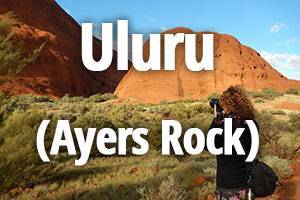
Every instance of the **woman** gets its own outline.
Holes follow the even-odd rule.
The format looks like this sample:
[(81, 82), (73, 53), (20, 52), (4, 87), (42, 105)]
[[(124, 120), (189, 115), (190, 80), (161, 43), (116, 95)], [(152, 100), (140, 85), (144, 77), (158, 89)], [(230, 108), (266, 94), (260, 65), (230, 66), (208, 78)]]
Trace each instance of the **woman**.
[[(241, 143), (245, 152), (245, 155), (238, 155), (233, 147), (233, 155), (217, 155), (217, 175), (216, 182), (217, 186), (216, 191), (216, 200), (250, 200), (254, 199), (252, 192), (251, 192), (249, 180), (248, 165), (245, 161), (251, 147), (251, 135), (248, 127), (244, 120), (254, 120), (255, 116), (253, 106), (246, 93), (242, 88), (235, 86), (231, 86), (225, 91), (223, 93), (220, 98), (220, 105), (223, 110), (223, 116), (214, 119), (210, 128), (223, 128), (224, 124), (224, 118), (232, 118), (232, 131), (234, 132), (236, 128), (245, 128), (244, 132), (240, 138)], [(217, 135), (215, 139), (215, 144), (216, 148), (224, 147), (224, 135)]]

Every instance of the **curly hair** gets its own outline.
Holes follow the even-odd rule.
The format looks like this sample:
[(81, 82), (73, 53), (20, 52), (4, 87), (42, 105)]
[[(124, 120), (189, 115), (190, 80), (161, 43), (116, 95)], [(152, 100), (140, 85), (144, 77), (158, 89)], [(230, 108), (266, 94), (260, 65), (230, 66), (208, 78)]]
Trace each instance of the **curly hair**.
[(230, 86), (227, 90), (223, 92), (220, 98), (220, 105), (238, 118), (244, 120), (253, 120), (255, 117), (254, 108), (245, 90), (238, 86)]

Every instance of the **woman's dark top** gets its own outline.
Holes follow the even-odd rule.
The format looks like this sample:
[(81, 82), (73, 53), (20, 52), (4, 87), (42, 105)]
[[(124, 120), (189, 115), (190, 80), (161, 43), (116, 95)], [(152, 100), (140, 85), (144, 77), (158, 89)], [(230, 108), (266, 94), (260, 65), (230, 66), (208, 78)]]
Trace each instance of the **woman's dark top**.
[[(234, 146), (232, 151), (232, 155), (226, 155), (222, 154), (217, 156), (217, 179), (216, 177), (217, 188), (230, 189), (242, 189), (249, 188), (248, 183), (249, 178), (249, 174), (247, 168), (247, 164), (245, 161), (249, 153), (251, 146), (251, 136), (250, 131), (245, 121), (242, 121), (232, 117), (232, 134), (234, 133), (236, 128), (245, 128), (240, 138), (241, 144), (245, 152), (245, 155), (237, 155)], [(224, 131), (222, 135), (216, 135), (215, 140), (215, 147), (217, 148), (224, 147)], [(220, 121), (216, 119), (214, 119), (210, 127), (210, 128), (221, 128), (224, 130), (224, 121)]]

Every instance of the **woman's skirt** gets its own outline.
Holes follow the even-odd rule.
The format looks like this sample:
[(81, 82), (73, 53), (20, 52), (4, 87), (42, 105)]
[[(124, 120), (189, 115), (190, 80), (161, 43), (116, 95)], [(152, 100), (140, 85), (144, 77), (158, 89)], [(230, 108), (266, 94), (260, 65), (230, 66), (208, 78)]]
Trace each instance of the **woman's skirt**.
[(225, 189), (217, 188), (216, 193), (215, 191), (215, 196), (216, 200), (254, 200), (254, 196), (250, 189)]

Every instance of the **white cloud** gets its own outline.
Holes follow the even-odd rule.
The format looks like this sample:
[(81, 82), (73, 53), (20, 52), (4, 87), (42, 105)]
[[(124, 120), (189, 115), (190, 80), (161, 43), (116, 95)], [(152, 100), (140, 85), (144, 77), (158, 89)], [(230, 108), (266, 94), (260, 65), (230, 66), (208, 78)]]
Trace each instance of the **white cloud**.
[(289, 38), (282, 42), (277, 42), (276, 45), (279, 46), (284, 46), (295, 45), (297, 43), (298, 39), (298, 37), (292, 37), (294, 38)]
[(261, 51), (260, 53), (263, 58), (268, 62), (276, 69), (280, 72), (282, 73), (289, 78), (294, 79), (300, 80), (300, 55), (295, 54), (281, 53), (273, 53), (266, 51)]
[(276, 23), (273, 25), (272, 26), (269, 31), (273, 33), (276, 33), (281, 31), (282, 29), (287, 27), (288, 26), (284, 23)]
[(294, 38), (290, 38), (286, 40), (284, 44), (287, 45), (293, 44), (296, 43), (297, 39), (298, 41), (298, 37), (292, 37)]
[(295, 69), (300, 70), (300, 55), (295, 54), (281, 53), (271, 53), (266, 51), (262, 51), (261, 54), (261, 56), (273, 66), (276, 68), (280, 68)]
[(147, 12), (144, 16), (146, 20), (150, 21), (151, 22), (155, 22), (156, 20), (157, 19), (149, 15), (148, 14)]

